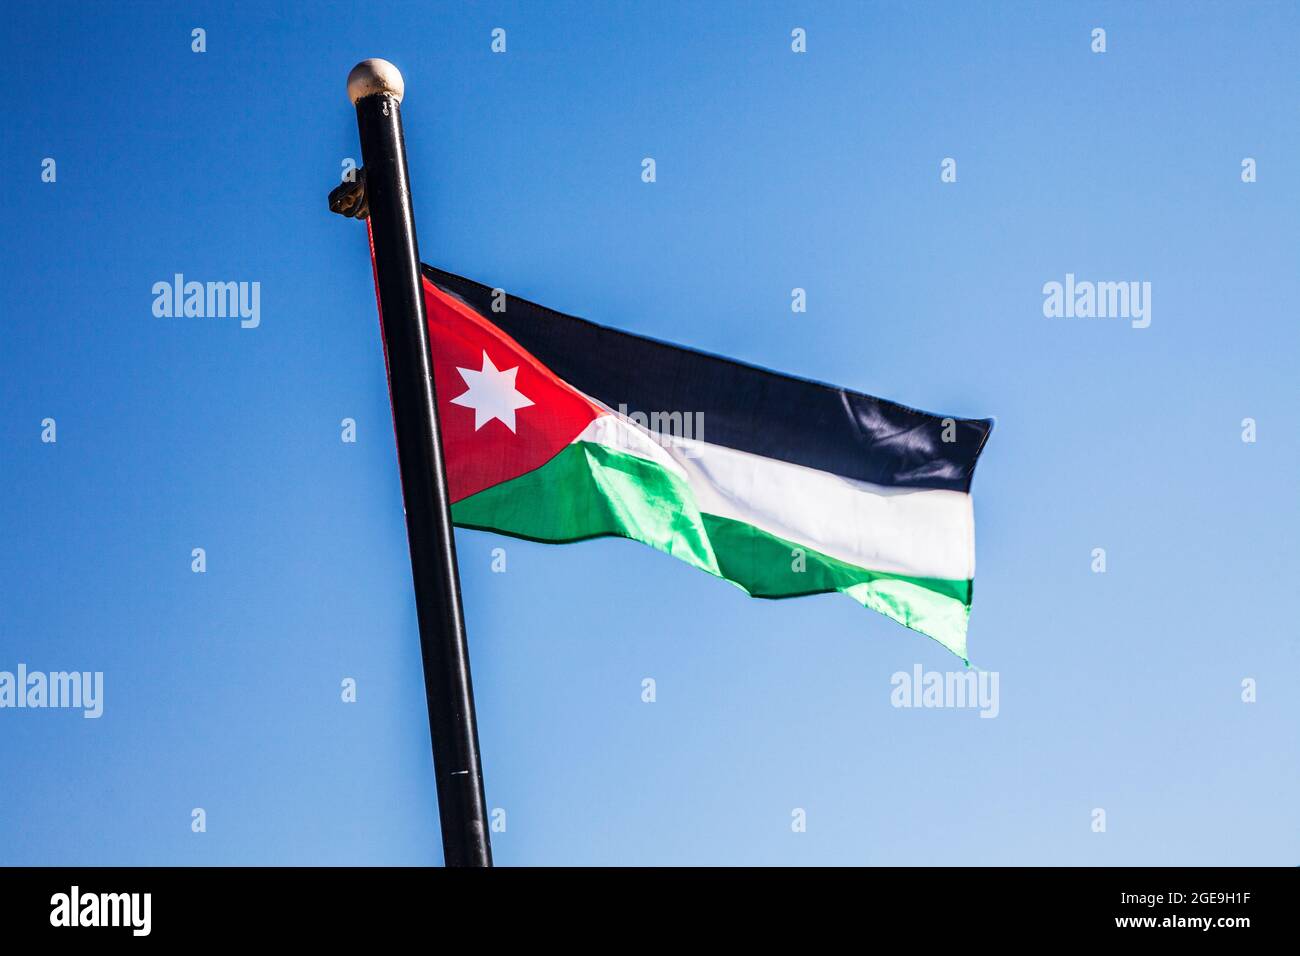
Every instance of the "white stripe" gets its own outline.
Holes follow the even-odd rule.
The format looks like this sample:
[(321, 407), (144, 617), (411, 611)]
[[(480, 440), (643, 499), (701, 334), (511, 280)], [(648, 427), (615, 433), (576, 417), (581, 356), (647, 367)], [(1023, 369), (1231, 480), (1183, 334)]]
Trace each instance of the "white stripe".
[(659, 436), (613, 412), (594, 420), (574, 441), (590, 441), (658, 463), (689, 483), (701, 512), (748, 523), (764, 531), (862, 568), (917, 576), (964, 580), (974, 577), (974, 521), (971, 496), (960, 491), (885, 487), (842, 477), (822, 471), (697, 440)]

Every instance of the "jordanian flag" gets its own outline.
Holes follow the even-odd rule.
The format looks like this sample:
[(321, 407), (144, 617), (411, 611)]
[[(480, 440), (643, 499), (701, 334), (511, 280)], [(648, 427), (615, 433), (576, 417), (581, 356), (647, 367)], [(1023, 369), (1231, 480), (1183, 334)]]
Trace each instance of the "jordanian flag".
[(732, 583), (755, 597), (778, 598), (835, 591), (933, 638), (965, 660), (974, 567), (973, 509), (968, 490), (992, 421), (943, 418), (886, 401), (603, 327), (513, 297), (425, 265), (424, 282), (439, 415), (454, 523), (551, 544), (615, 535), (639, 541)]

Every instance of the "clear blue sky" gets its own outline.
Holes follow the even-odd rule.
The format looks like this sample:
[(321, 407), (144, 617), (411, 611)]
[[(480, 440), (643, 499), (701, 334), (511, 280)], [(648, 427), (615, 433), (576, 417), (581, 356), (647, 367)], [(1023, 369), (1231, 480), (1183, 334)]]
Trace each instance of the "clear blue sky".
[[(644, 547), (620, 540), (547, 547), (463, 531), (458, 538), (489, 802), (508, 811), (493, 846), (498, 863), (957, 864), (1294, 864), (1300, 861), (1297, 672), (1297, 303), (1300, 299), (1300, 14), (1294, 4), (416, 4), (16, 5), (6, 15), (4, 314), (0, 335), (0, 669), (103, 670), (106, 712), (0, 710), (0, 864), (430, 864), (440, 862), (434, 784), (400, 492), (364, 228), (327, 213), (325, 196), (359, 146), (344, 77), (366, 55), (391, 58), (406, 74), (405, 122), (423, 259), (567, 312), (937, 411), (999, 420), (974, 482), (978, 562), (971, 659), (1000, 674), (1001, 714), (890, 707), (892, 672), (961, 667), (942, 647), (836, 595), (762, 602)], [(1041, 286), (1065, 277), (1152, 282), (1152, 324), (1043, 318)], [(151, 286), (179, 272), (193, 279), (261, 282), (261, 324), (153, 317)], [(807, 289), (808, 313), (791, 314), (791, 288)], [(492, 28), (507, 29), (507, 54), (489, 52)], [(358, 421), (357, 444), (340, 442), (341, 418)], [(1091, 28), (1107, 29), (1107, 53), (1090, 52)], [(340, 702), (342, 678), (357, 679), (358, 703)], [(190, 572), (193, 547), (207, 549), (208, 573)], [(57, 419), (57, 445), (40, 442), (43, 418)], [(808, 53), (791, 53), (792, 28), (806, 28)], [(944, 157), (957, 159), (958, 182), (939, 182)], [(1258, 183), (1241, 182), (1242, 158), (1257, 159)], [(1090, 572), (1093, 548), (1107, 549), (1107, 574)], [(207, 833), (190, 832), (193, 807), (208, 811)], [(1257, 419), (1258, 442), (1241, 442), (1242, 418)], [(658, 702), (641, 703), (642, 678), (657, 680)], [(207, 30), (207, 53), (190, 52), (193, 27)], [(790, 832), (794, 807), (807, 810), (807, 833)], [(640, 181), (645, 156), (657, 159), (657, 183)], [(507, 548), (507, 573), (489, 569), (496, 546)], [(41, 182), (42, 158), (57, 160), (57, 182)], [(1258, 703), (1240, 701), (1246, 677), (1258, 681)], [(1094, 807), (1107, 810), (1107, 833), (1091, 832)]]

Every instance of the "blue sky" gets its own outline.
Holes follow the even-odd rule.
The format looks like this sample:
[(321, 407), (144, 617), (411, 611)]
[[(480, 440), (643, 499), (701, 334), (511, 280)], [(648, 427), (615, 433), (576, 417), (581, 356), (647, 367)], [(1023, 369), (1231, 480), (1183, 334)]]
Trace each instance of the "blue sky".
[[(423, 259), (593, 320), (949, 414), (998, 418), (974, 484), (978, 562), (969, 649), (976, 665), (1000, 674), (1000, 715), (891, 707), (892, 673), (961, 667), (942, 647), (836, 595), (761, 602), (647, 548), (618, 540), (548, 547), (462, 531), (458, 540), (489, 806), (507, 811), (493, 848), (499, 864), (1295, 864), (1300, 856), (1296, 627), (1296, 398), (1300, 12), (1291, 4), (400, 4), (135, 4), (108, 12), (68, 3), (15, 6), (0, 45), (7, 66), (5, 292), (0, 346), (0, 669), (103, 671), (104, 716), (62, 710), (0, 709), (0, 864), (435, 864), (442, 858), (400, 491), (364, 228), (328, 214), (324, 198), (359, 145), (344, 78), (357, 59), (383, 55), (406, 74), (405, 125)], [(261, 323), (153, 316), (151, 286), (179, 272), (192, 279), (260, 282)], [(1152, 322), (1044, 318), (1042, 285), (1065, 278), (1152, 283)], [(791, 288), (807, 289), (808, 313), (790, 312)], [(342, 418), (357, 420), (357, 444), (340, 442)], [(507, 30), (507, 53), (490, 52), (492, 28)], [(207, 573), (191, 573), (192, 548), (207, 550)], [(944, 157), (957, 160), (957, 183), (939, 181)], [(1092, 28), (1107, 30), (1107, 52), (1090, 52)], [(807, 54), (790, 51), (793, 28), (807, 30)], [(1257, 160), (1258, 182), (1242, 183), (1242, 158)], [(339, 700), (344, 677), (357, 680), (357, 703)], [(192, 28), (206, 29), (207, 52), (191, 52)], [(490, 571), (494, 547), (506, 548), (507, 572)], [(44, 418), (57, 420), (57, 443), (40, 441)], [(194, 807), (207, 811), (207, 832), (190, 831)], [(656, 159), (657, 182), (640, 181), (645, 156)], [(792, 809), (806, 810), (807, 832), (791, 832)], [(656, 679), (657, 702), (641, 702), (644, 677)]]

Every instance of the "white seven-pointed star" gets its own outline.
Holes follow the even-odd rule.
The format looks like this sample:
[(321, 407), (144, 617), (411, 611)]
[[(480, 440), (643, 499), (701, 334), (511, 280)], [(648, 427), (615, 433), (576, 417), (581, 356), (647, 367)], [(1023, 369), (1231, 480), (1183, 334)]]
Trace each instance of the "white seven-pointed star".
[(516, 390), (515, 383), (518, 367), (502, 371), (497, 369), (485, 351), (483, 351), (483, 367), (480, 371), (456, 367), (469, 390), (453, 399), (451, 403), (475, 409), (475, 432), (494, 419), (500, 419), (512, 432), (516, 431), (516, 410), (534, 405), (532, 401)]

